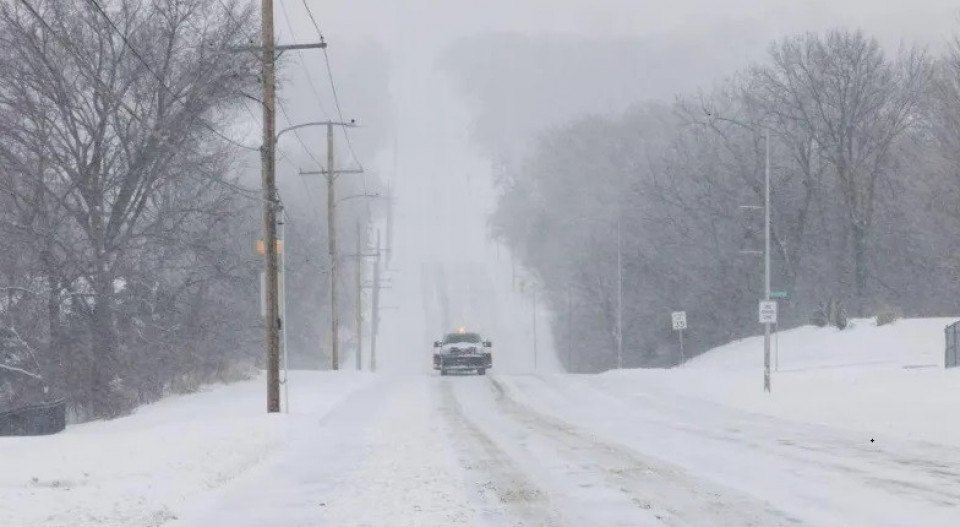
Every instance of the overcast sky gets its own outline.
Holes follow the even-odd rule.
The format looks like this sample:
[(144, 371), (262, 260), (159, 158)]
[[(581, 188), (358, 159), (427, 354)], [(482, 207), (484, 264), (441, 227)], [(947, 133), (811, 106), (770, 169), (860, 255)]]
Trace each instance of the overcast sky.
[[(644, 86), (635, 91), (638, 99), (704, 84), (762, 56), (766, 43), (781, 36), (842, 26), (862, 28), (892, 48), (902, 41), (941, 44), (960, 26), (958, 2), (950, 0), (680, 0), (649, 1), (631, 0), (334, 0), (307, 0), (327, 39), (345, 113), (374, 127), (360, 141), (368, 155), (387, 146), (390, 136), (405, 125), (394, 122), (401, 112), (417, 115), (441, 110), (426, 100), (416, 103), (418, 83), (428, 82), (423, 69), (433, 70), (441, 59), (471, 36), (476, 43), (495, 34), (519, 36), (543, 51), (542, 63), (561, 68), (569, 47), (559, 45), (565, 38), (579, 39), (595, 49), (579, 58), (595, 65), (599, 60), (622, 70), (631, 56), (623, 51), (635, 38), (637, 54), (660, 43), (681, 42), (687, 49), (673, 61), (690, 62), (689, 76), (684, 75), (683, 64), (658, 86), (657, 71), (634, 71), (598, 80), (612, 99), (599, 107), (617, 111), (634, 93), (630, 91), (641, 79)], [(334, 107), (319, 57), (306, 52), (301, 58), (287, 57), (285, 94), (289, 106), (303, 112), (319, 114), (321, 106), (330, 114)], [(277, 35), (280, 42), (316, 41), (316, 34), (301, 0), (276, 0)], [(303, 57), (309, 62), (313, 82), (323, 93), (319, 105), (302, 70)], [(471, 112), (484, 111), (464, 92), (463, 103)], [(529, 69), (530, 49), (515, 66)], [(558, 92), (554, 95), (560, 100), (575, 98), (575, 94)], [(503, 57), (496, 56), (500, 69), (510, 70)], [(572, 112), (589, 109), (571, 100)], [(599, 91), (597, 86), (586, 83), (577, 89)], [(568, 73), (577, 76), (576, 56)], [(472, 54), (482, 53), (482, 45), (475, 45)], [(463, 69), (476, 69), (475, 64), (462, 64)], [(596, 66), (588, 74), (596, 76)]]
[[(435, 42), (491, 31), (513, 31), (534, 34), (569, 32), (598, 36), (643, 36), (676, 31), (692, 31), (723, 21), (748, 21), (766, 26), (776, 33), (793, 32), (826, 27), (840, 24), (861, 26), (869, 31), (902, 33), (909, 36), (922, 36), (928, 32), (941, 33), (956, 23), (957, 3), (949, 0), (725, 0), (675, 0), (653, 1), (625, 0), (489, 0), (482, 2), (467, 0), (353, 0), (347, 1), (307, 0), (320, 15), (330, 38), (375, 38), (402, 46), (403, 40), (431, 40)], [(291, 12), (298, 11), (299, 0), (284, 0)]]

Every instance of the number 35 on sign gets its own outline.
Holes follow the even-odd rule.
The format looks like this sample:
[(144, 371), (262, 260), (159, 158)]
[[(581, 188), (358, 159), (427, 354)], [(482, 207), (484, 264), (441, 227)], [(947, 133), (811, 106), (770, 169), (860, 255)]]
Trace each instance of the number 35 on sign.
[(672, 325), (674, 330), (683, 330), (687, 328), (686, 313), (685, 311), (680, 311), (676, 312), (673, 312), (671, 316), (672, 320)]

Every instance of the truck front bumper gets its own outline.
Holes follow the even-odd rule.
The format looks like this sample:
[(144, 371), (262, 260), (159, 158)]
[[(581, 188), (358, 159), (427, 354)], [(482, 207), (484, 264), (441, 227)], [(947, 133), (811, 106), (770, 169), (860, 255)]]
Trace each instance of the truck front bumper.
[(470, 354), (442, 355), (438, 354), (434, 356), (434, 369), (451, 371), (460, 370), (468, 370), (487, 369), (492, 367), (492, 356), (488, 353), (482, 354)]

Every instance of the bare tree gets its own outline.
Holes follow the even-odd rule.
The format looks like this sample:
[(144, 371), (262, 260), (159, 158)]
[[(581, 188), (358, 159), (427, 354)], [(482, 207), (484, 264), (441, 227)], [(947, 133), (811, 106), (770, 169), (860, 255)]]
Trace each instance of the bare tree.
[[(771, 64), (755, 66), (751, 71), (750, 89), (753, 103), (791, 138), (795, 152), (808, 152), (807, 159), (817, 156), (829, 162), (844, 201), (853, 265), (853, 290), (861, 310), (864, 306), (868, 277), (868, 241), (875, 209), (875, 200), (878, 183), (892, 176), (896, 143), (917, 123), (922, 92), (929, 76), (929, 64), (924, 52), (912, 48), (903, 51), (892, 61), (885, 56), (878, 42), (857, 31), (835, 30), (823, 37), (813, 34), (787, 39), (771, 49)], [(806, 149), (807, 142), (816, 148), (814, 152)]]
[[(78, 369), (88, 392), (92, 415), (113, 415), (127, 407), (123, 395), (123, 353), (118, 326), (119, 295), (135, 278), (126, 274), (135, 262), (159, 248), (154, 239), (176, 240), (184, 224), (197, 221), (197, 211), (224, 210), (222, 189), (211, 191), (211, 183), (224, 178), (230, 149), (218, 129), (240, 102), (238, 88), (254, 69), (251, 56), (229, 51), (252, 34), (253, 10), (249, 4), (225, 13), (222, 3), (211, 0), (164, 0), (148, 3), (131, 0), (93, 3), (44, 0), (26, 4), (6, 2), (0, 7), (0, 109), (0, 158), (4, 166), (4, 193), (19, 206), (19, 217), (7, 217), (6, 228), (27, 238), (41, 265), (29, 275), (42, 280), (47, 288), (51, 343), (60, 339), (63, 306), (82, 321), (88, 335), (85, 368)], [(188, 207), (176, 207), (168, 198), (177, 188), (188, 189), (201, 197)]]

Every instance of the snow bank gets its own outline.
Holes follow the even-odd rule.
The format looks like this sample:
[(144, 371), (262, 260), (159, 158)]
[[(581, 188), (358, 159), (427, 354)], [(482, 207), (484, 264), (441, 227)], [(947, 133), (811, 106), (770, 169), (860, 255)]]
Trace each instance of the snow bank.
[(265, 414), (265, 379), (210, 387), (203, 392), (169, 398), (139, 409), (134, 415), (115, 420), (70, 426), (60, 435), (32, 438), (0, 438), (0, 525), (7, 527), (32, 526), (114, 526), (159, 525), (175, 517), (175, 512), (187, 497), (222, 486), (267, 458), (274, 446), (284, 441), (306, 422), (316, 420), (357, 389), (367, 384), (373, 376), (344, 372), (290, 372), (291, 414)]
[[(904, 319), (889, 325), (877, 327), (872, 319), (854, 319), (846, 330), (808, 326), (781, 332), (773, 337), (772, 347), (779, 360), (779, 372), (798, 371), (816, 368), (865, 367), (881, 365), (907, 367), (942, 367), (944, 355), (944, 327), (958, 319), (952, 318)], [(734, 371), (754, 370), (763, 364), (763, 335), (742, 340), (717, 348), (690, 360), (684, 367), (689, 368)]]
[(960, 446), (960, 369), (943, 370), (944, 327), (957, 319), (902, 319), (891, 325), (876, 327), (872, 320), (853, 320), (853, 327), (843, 331), (832, 328), (803, 327), (782, 332), (775, 338), (771, 394), (763, 393), (763, 337), (752, 337), (714, 349), (673, 370), (636, 370), (609, 372), (590, 382), (626, 396), (654, 391), (665, 397), (693, 397), (754, 412), (777, 416), (786, 419), (850, 429), (874, 437), (892, 436)]

